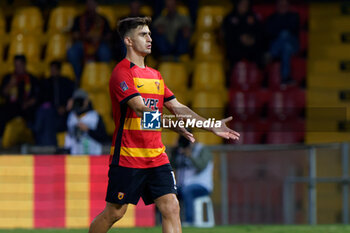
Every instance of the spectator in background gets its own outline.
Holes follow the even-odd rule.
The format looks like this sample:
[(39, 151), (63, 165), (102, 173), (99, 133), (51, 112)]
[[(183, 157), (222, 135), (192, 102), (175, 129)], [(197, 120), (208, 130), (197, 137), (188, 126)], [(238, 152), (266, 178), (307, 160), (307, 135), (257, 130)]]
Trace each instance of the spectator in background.
[(65, 148), (70, 150), (70, 154), (81, 154), (100, 155), (102, 152), (102, 144), (106, 139), (106, 134), (105, 127), (103, 121), (101, 117), (93, 108), (90, 100), (87, 93), (83, 89), (79, 89), (74, 92), (73, 97), (69, 102), (67, 108), (71, 110), (68, 116), (67, 124), (68, 132), (65, 139)]
[(261, 24), (253, 12), (250, 0), (236, 0), (234, 9), (224, 18), (222, 27), (222, 31), (225, 45), (227, 53), (226, 54), (228, 60), (231, 68), (240, 60), (245, 59), (249, 61), (254, 62), (261, 66), (262, 62), (263, 46), (261, 34), (262, 30)]
[(109, 41), (111, 36), (111, 32), (109, 24), (107, 20), (96, 11), (98, 5), (97, 4), (96, 0), (86, 0), (86, 8), (85, 12), (81, 15), (75, 18), (74, 23), (72, 30), (72, 35), (74, 43), (67, 53), (67, 58), (69, 62), (73, 65), (74, 71), (77, 78), (79, 81), (82, 72), (83, 62), (93, 61), (110, 62), (111, 60), (111, 51), (109, 45)]
[(281, 69), (282, 83), (286, 83), (290, 82), (290, 62), (292, 55), (296, 53), (298, 50), (299, 45), (298, 40), (299, 36), (299, 15), (296, 13), (290, 11), (290, 6), (288, 0), (277, 0), (276, 5), (276, 12), (269, 17), (266, 22), (266, 32), (267, 38), (269, 42), (269, 51), (267, 54), (266, 59), (269, 60), (272, 58), (277, 58), (281, 59)]
[(176, 0), (166, 0), (166, 11), (165, 15), (161, 15), (154, 21), (153, 26), (153, 32), (152, 37), (154, 41), (154, 45), (156, 46), (157, 53), (161, 56), (176, 56), (176, 57), (189, 52), (189, 44), (191, 35), (192, 25), (191, 20), (188, 16), (182, 15), (177, 12), (176, 4)]
[(50, 145), (57, 146), (56, 134), (59, 132), (62, 132), (66, 130), (67, 114), (66, 107), (69, 99), (72, 97), (75, 86), (75, 83), (67, 78), (61, 75), (61, 62), (55, 61), (50, 63), (50, 77), (41, 81), (40, 90), (40, 106), (37, 112), (36, 117), (36, 121), (34, 128), (36, 140), (37, 145)]
[(190, 143), (185, 137), (181, 136), (178, 141), (178, 145), (174, 150), (172, 154), (171, 161), (176, 173), (176, 177), (179, 196), (179, 200), (184, 202), (185, 216), (185, 221), (184, 225), (192, 225), (194, 218), (194, 199), (198, 197), (209, 195), (213, 189), (213, 162), (212, 155), (209, 150), (199, 143)]
[(5, 75), (0, 86), (0, 94), (4, 101), (3, 105), (0, 107), (1, 111), (0, 118), (0, 136), (2, 135), (7, 122), (16, 117), (21, 116), (27, 123), (30, 129), (32, 128), (36, 111), (39, 94), (39, 84), (37, 79), (26, 71), (26, 57), (23, 55), (16, 55), (14, 58), (14, 72), (10, 74)]

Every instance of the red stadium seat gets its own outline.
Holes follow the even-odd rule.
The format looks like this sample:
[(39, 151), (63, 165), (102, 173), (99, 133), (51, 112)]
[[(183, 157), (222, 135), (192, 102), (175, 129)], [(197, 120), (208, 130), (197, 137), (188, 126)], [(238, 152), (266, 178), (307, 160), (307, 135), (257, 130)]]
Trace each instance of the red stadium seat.
[(263, 21), (265, 21), (273, 12), (274, 14), (275, 9), (275, 5), (272, 5), (265, 4), (261, 5), (255, 5), (253, 6), (253, 10), (259, 18)]
[(281, 120), (292, 119), (301, 116), (305, 107), (305, 92), (303, 89), (295, 88), (291, 88), (286, 90), (279, 90), (272, 93), (269, 101), (268, 102), (268, 117), (271, 119), (277, 119)]
[(266, 136), (266, 143), (271, 144), (287, 144), (300, 143), (304, 141), (305, 129), (305, 121), (302, 119), (296, 119), (289, 121), (285, 121), (271, 122), (271, 123), (268, 127), (268, 132)]
[(269, 92), (264, 90), (254, 91), (241, 91), (231, 90), (230, 93), (229, 109), (229, 113), (236, 118), (244, 120), (249, 119), (257, 119), (261, 116), (265, 106), (269, 97)]
[(265, 133), (265, 124), (261, 121), (252, 120), (250, 121), (236, 121), (234, 119), (230, 125), (230, 129), (231, 128), (240, 133), (240, 139), (237, 141), (230, 140), (228, 143), (235, 144), (259, 144), (263, 143), (263, 137)]
[(291, 60), (291, 77), (299, 84), (301, 83), (305, 80), (306, 76), (306, 60), (303, 58), (297, 57), (293, 57)]
[(308, 48), (308, 32), (305, 30), (300, 30), (299, 37), (299, 52), (302, 56), (307, 50)]
[(279, 89), (281, 84), (282, 77), (281, 76), (281, 66), (280, 62), (273, 62), (268, 65), (266, 69), (267, 69), (268, 79), (268, 85), (270, 89)]
[(262, 80), (262, 74), (255, 63), (248, 62), (244, 61), (239, 61), (234, 67), (231, 74), (230, 81), (231, 85), (231, 89), (237, 89), (244, 90), (257, 89), (261, 86)]
[(307, 26), (308, 21), (309, 17), (309, 9), (308, 5), (298, 4), (300, 5), (293, 5), (291, 8), (293, 11), (298, 13), (299, 14), (300, 24), (300, 28), (306, 28)]

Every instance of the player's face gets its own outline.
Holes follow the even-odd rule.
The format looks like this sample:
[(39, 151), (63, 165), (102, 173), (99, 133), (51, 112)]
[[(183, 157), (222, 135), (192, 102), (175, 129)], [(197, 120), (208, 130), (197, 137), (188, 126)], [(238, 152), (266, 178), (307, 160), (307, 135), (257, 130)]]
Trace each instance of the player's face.
[(148, 26), (140, 26), (134, 30), (132, 37), (132, 46), (135, 51), (140, 53), (144, 55), (150, 54), (152, 45), (151, 33)]

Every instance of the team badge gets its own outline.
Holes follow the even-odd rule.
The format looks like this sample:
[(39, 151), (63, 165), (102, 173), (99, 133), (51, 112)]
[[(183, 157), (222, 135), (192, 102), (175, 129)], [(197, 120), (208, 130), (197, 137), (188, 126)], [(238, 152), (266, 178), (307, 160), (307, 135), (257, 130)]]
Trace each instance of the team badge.
[(155, 83), (159, 92), (160, 89), (160, 84), (157, 80)]
[(128, 88), (128, 87), (125, 81), (123, 81), (120, 83), (120, 87), (121, 87), (123, 92), (124, 92), (129, 89)]
[(118, 199), (121, 200), (123, 199), (125, 194), (122, 192), (118, 192)]

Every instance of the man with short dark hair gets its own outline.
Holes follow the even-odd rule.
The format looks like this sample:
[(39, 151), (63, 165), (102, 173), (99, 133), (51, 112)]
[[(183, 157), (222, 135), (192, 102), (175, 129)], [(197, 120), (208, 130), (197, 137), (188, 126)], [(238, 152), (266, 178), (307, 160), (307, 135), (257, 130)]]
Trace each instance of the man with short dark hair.
[(61, 71), (61, 67), (62, 65), (60, 61), (52, 61), (50, 64), (50, 77), (40, 80), (40, 105), (36, 114), (36, 118), (34, 127), (36, 142), (37, 145), (46, 146), (57, 146), (57, 142), (56, 135), (58, 132), (62, 132), (66, 130), (66, 124), (68, 112), (66, 110), (68, 100), (72, 97), (75, 86), (75, 83), (66, 77), (62, 76)]
[[(120, 34), (127, 48), (126, 58), (116, 65), (112, 73), (109, 85), (113, 111), (113, 115), (116, 126), (113, 139), (110, 158), (109, 180), (106, 198), (107, 203), (104, 211), (95, 218), (90, 227), (89, 233), (105, 233), (117, 221), (123, 217), (129, 204), (137, 204), (140, 197), (144, 200), (145, 204), (155, 203), (162, 216), (162, 228), (164, 233), (178, 233), (182, 231), (179, 213), (179, 204), (176, 196), (177, 189), (173, 172), (161, 140), (161, 129), (146, 129), (141, 126), (142, 116), (152, 112), (154, 118), (161, 114), (164, 106), (174, 114), (184, 116), (185, 120), (192, 118), (198, 121), (205, 121), (205, 119), (199, 116), (186, 106), (178, 102), (174, 95), (167, 87), (158, 71), (146, 66), (144, 62), (145, 56), (151, 53), (152, 41), (149, 26), (152, 20), (148, 17), (136, 17), (121, 20), (118, 25)], [(233, 118), (231, 117), (220, 121), (220, 127), (212, 127), (202, 128), (224, 138), (236, 140), (240, 137), (238, 133), (226, 127), (225, 123)], [(184, 128), (178, 127), (173, 129), (192, 142), (196, 141), (193, 135)]]
[(16, 55), (14, 58), (14, 72), (9, 74), (5, 75), (1, 83), (0, 88), (0, 95), (4, 100), (4, 104), (0, 108), (1, 112), (0, 117), (0, 138), (4, 130), (6, 123), (15, 117), (19, 116), (23, 117), (30, 126), (32, 126), (34, 120), (39, 94), (39, 87), (38, 80), (32, 75), (27, 72), (26, 65), (26, 57), (23, 55)]

